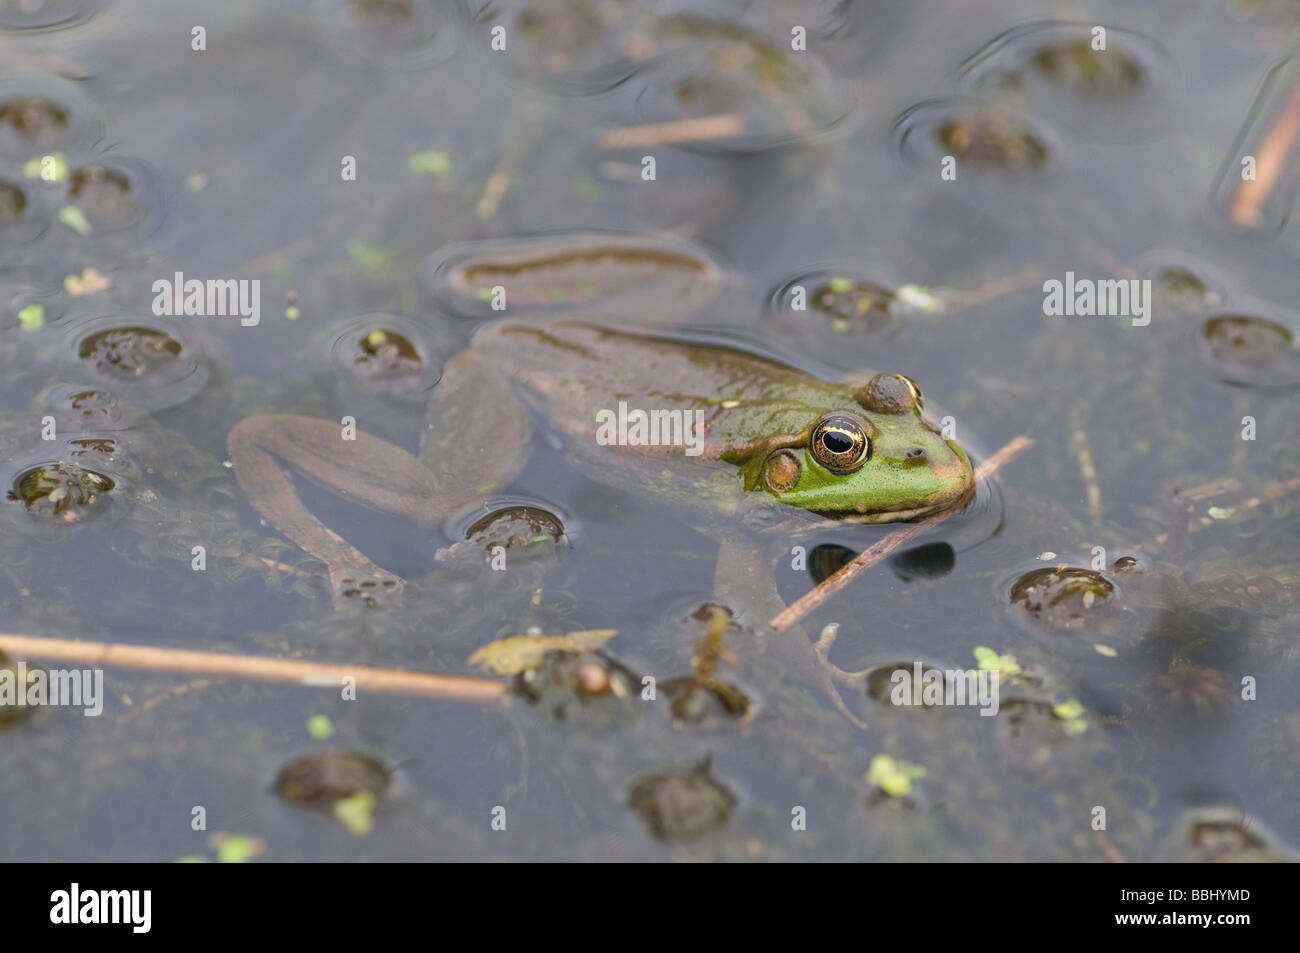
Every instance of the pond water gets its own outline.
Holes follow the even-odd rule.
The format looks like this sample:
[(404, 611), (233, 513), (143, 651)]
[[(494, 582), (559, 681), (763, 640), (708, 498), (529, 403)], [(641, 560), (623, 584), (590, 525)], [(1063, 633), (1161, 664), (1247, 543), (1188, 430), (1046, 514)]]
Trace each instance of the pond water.
[[(7, 860), (432, 859), (1230, 860), (1290, 857), (1300, 840), (1297, 585), (1300, 580), (1300, 317), (1294, 309), (1297, 98), (1292, 50), (1300, 5), (1292, 2), (1119, 3), (754, 0), (281, 0), (232, 4), (142, 0), (0, 0), (0, 641), (8, 668), (94, 668), (93, 644), (165, 649), (138, 665), (104, 664), (101, 715), (68, 706), (0, 707), (0, 856)], [(570, 365), (484, 343), (500, 318), (538, 323), (574, 319), (656, 334), (663, 345), (611, 345), (600, 378), (639, 380), (668, 403), (688, 379), (737, 387), (736, 349), (830, 380), (880, 371), (906, 375), (977, 462), (1023, 434), (1034, 440), (965, 506), (778, 632), (770, 619), (899, 525), (702, 510), (656, 463), (606, 468), (590, 428), (534, 399), (522, 432), (502, 400), (565, 378)], [(260, 413), (343, 421), (438, 468), (513, 451), (427, 509), (359, 505), (422, 475), (379, 457), (334, 465), (296, 429), (246, 427), (249, 444), (226, 440), (239, 422)], [(290, 492), (385, 575), (343, 584), (248, 498), (252, 444), (280, 460), (302, 451)], [(327, 673), (269, 681), (214, 667), (213, 656), (466, 676), (413, 695)], [(984, 705), (897, 704), (898, 671), (997, 671), (996, 715)], [(370, 476), (338, 493), (328, 473), (356, 465)], [(223, 283), (186, 303), (186, 281)], [(61, 640), (46, 652), (13, 636)]]

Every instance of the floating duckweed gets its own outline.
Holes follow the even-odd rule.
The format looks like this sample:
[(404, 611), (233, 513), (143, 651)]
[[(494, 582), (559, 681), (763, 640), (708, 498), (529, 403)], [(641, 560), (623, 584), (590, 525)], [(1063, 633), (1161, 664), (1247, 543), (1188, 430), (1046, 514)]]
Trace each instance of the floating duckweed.
[(27, 331), (39, 330), (44, 324), (45, 314), (43, 305), (38, 302), (33, 302), (20, 309), (17, 314), (21, 327)]
[(219, 833), (212, 836), (210, 843), (215, 848), (218, 863), (248, 863), (265, 852), (266, 844), (262, 839), (255, 836)]
[(60, 151), (43, 156), (34, 157), (25, 161), (22, 167), (22, 174), (29, 179), (40, 179), (47, 182), (65, 182), (70, 174), (70, 167), (65, 153)]
[(413, 155), (408, 159), (408, 169), (415, 174), (426, 174), (441, 177), (448, 175), (452, 168), (451, 158), (444, 152), (431, 150)]
[(333, 736), (334, 731), (334, 727), (331, 720), (328, 716), (322, 714), (312, 716), (308, 719), (307, 726), (308, 733), (314, 738), (318, 740), (326, 740)]
[(106, 277), (97, 268), (89, 267), (84, 269), (81, 275), (69, 275), (64, 277), (64, 287), (70, 297), (81, 297), (107, 290), (112, 286), (111, 280)]
[(377, 802), (375, 794), (368, 790), (362, 790), (353, 795), (339, 799), (333, 806), (333, 813), (336, 819), (355, 835), (362, 836), (371, 832), (374, 826), (374, 813)]
[(868, 785), (878, 788), (890, 797), (901, 798), (911, 793), (913, 782), (924, 778), (927, 772), (923, 766), (910, 763), (886, 754), (881, 754), (874, 756), (865, 775), (865, 780)]
[(1087, 730), (1087, 723), (1083, 716), (1085, 712), (1083, 705), (1076, 700), (1072, 699), (1057, 704), (1052, 707), (1053, 713), (1064, 722), (1063, 727), (1067, 734), (1080, 734)]
[(1000, 655), (991, 648), (984, 646), (977, 646), (973, 651), (979, 669), (985, 671), (996, 671), (1005, 676), (1021, 675), (1022, 669), (1013, 655)]
[(84, 211), (75, 205), (65, 205), (58, 210), (57, 217), (60, 222), (83, 236), (91, 235), (92, 227)]
[(514, 675), (536, 667), (547, 653), (556, 650), (578, 652), (601, 648), (618, 633), (616, 629), (573, 631), (563, 636), (544, 636), (539, 633), (508, 637), (496, 640), (480, 648), (469, 657), (468, 664), (481, 666), (502, 675)]

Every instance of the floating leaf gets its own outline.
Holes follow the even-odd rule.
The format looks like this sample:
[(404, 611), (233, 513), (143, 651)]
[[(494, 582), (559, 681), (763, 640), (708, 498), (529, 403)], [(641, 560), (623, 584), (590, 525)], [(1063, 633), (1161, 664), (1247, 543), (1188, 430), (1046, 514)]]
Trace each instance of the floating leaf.
[(892, 797), (903, 797), (910, 793), (913, 781), (923, 778), (927, 772), (924, 767), (883, 754), (873, 757), (865, 776), (866, 783), (879, 788), (886, 794)]
[(334, 734), (334, 728), (331, 719), (325, 715), (315, 715), (308, 719), (307, 725), (308, 733), (314, 738), (318, 740), (327, 740)]
[(19, 310), (17, 315), (23, 330), (30, 331), (40, 330), (44, 323), (44, 309), (40, 303), (31, 303)]
[(451, 159), (446, 153), (434, 150), (413, 154), (408, 160), (408, 167), (411, 172), (417, 174), (428, 174), (441, 177), (450, 173), (452, 166)]
[(209, 840), (210, 845), (216, 850), (218, 863), (246, 863), (265, 852), (265, 842), (254, 836), (220, 833), (216, 833)]
[(60, 208), (57, 216), (59, 221), (83, 236), (91, 235), (92, 228), (88, 219), (83, 211), (75, 205), (68, 205)]
[(375, 795), (370, 790), (362, 790), (351, 796), (340, 799), (333, 806), (334, 816), (352, 833), (358, 836), (363, 836), (371, 832), (374, 826), (374, 810), (376, 803)]
[(618, 633), (615, 629), (575, 631), (563, 636), (524, 635), (504, 638), (485, 645), (468, 658), (469, 664), (477, 664), (501, 675), (513, 675), (535, 667), (545, 653), (554, 650), (584, 651), (601, 647)]
[(50, 182), (62, 182), (68, 178), (69, 170), (66, 155), (60, 151), (50, 155), (31, 158), (23, 164), (22, 171), (25, 177), (31, 179), (40, 179)]
[(996, 671), (1008, 676), (1020, 674), (1022, 670), (1014, 656), (1010, 655), (1000, 655), (990, 648), (985, 646), (977, 646), (973, 651), (980, 670), (989, 671)]
[(85, 296), (112, 288), (112, 282), (97, 269), (93, 267), (87, 267), (80, 276), (74, 275), (66, 276), (64, 280), (65, 289), (70, 296), (75, 297)]

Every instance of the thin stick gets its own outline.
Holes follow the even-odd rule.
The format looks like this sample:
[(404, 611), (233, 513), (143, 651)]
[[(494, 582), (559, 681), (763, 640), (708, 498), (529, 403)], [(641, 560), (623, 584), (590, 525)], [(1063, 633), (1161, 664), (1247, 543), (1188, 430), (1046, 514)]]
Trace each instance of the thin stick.
[(222, 676), (309, 686), (342, 686), (344, 677), (354, 679), (357, 690), (474, 702), (490, 702), (502, 698), (507, 688), (505, 683), (493, 680), (391, 669), (379, 669), (356, 665), (323, 663), (245, 655), (213, 653), (114, 643), (104, 643), (0, 633), (0, 648), (19, 656), (84, 663), (95, 666), (114, 667), (209, 676)]
[[(861, 574), (881, 562), (892, 553), (950, 516), (958, 510), (948, 510), (914, 523), (910, 523), (891, 533), (869, 548), (771, 620), (770, 627), (779, 632), (788, 628), (818, 608)], [(980, 465), (975, 474), (976, 481), (985, 480), (1035, 443), (1032, 438), (1022, 435), (1015, 438)]]
[(1244, 227), (1258, 226), (1263, 207), (1278, 184), (1287, 165), (1287, 160), (1300, 134), (1300, 81), (1293, 85), (1282, 111), (1259, 145), (1256, 155), (1256, 178), (1252, 181), (1243, 181), (1230, 202), (1229, 213), (1235, 224)]
[(600, 136), (599, 143), (602, 148), (609, 149), (632, 148), (724, 138), (740, 134), (744, 127), (743, 118), (735, 114), (719, 114), (695, 118), (621, 127), (607, 131)]
[[(1209, 515), (1201, 515), (1195, 524), (1189, 528), (1193, 532), (1219, 524), (1223, 520), (1229, 519), (1240, 511), (1248, 511), (1300, 490), (1300, 475), (1287, 481), (1266, 486), (1259, 494), (1237, 505), (1222, 507), (1218, 519)], [(1178, 494), (1180, 499), (1188, 499), (1197, 501), (1212, 498), (1220, 493), (1240, 489), (1240, 484), (1233, 478), (1224, 478)], [(1155, 544), (1163, 545), (1168, 541), (1170, 534), (1164, 533), (1155, 537)]]

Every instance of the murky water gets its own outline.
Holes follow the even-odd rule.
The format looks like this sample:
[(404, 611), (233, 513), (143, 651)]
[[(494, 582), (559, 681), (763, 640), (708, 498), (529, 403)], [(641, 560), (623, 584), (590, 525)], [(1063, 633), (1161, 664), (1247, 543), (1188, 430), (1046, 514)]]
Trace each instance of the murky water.
[[(512, 687), (508, 699), (453, 700), (274, 683), (202, 672), (105, 666), (102, 716), (71, 708), (0, 709), (0, 854), (6, 859), (275, 859), (553, 858), (1202, 860), (1289, 856), (1300, 838), (1296, 617), (1300, 361), (1294, 305), (1294, 130), (1289, 53), (1300, 8), (1290, 3), (1136, 4), (753, 2), (307, 0), (241, 4), (0, 0), (0, 482), (0, 632), (15, 635), (460, 675)], [(228, 464), (226, 433), (252, 413), (356, 418), (368, 433), (414, 451), (446, 363), (492, 317), (494, 287), (511, 289), (511, 316), (579, 315), (763, 353), (829, 379), (866, 369), (907, 374), (980, 458), (1023, 433), (1035, 439), (970, 505), (780, 634), (768, 628), (773, 603), (714, 576), (733, 531), (651, 491), (583, 470), (558, 435), (536, 427), (524, 469), (439, 533), (301, 481), (302, 500), (341, 536), (406, 583), (400, 603), (334, 612), (324, 566), (259, 519)], [(804, 520), (798, 534), (746, 526), (751, 553), (787, 605), (891, 529)], [(891, 704), (892, 672), (998, 669), (1000, 708)], [(261, 283), (242, 314), (186, 314), (176, 278)], [(1139, 280), (1120, 315), (1089, 316), (1100, 300), (1085, 283)], [(486, 644), (530, 632), (548, 637), (477, 656)], [(92, 665), (11, 650), (35, 667)], [(484, 555), (508, 543), (504, 572)]]

